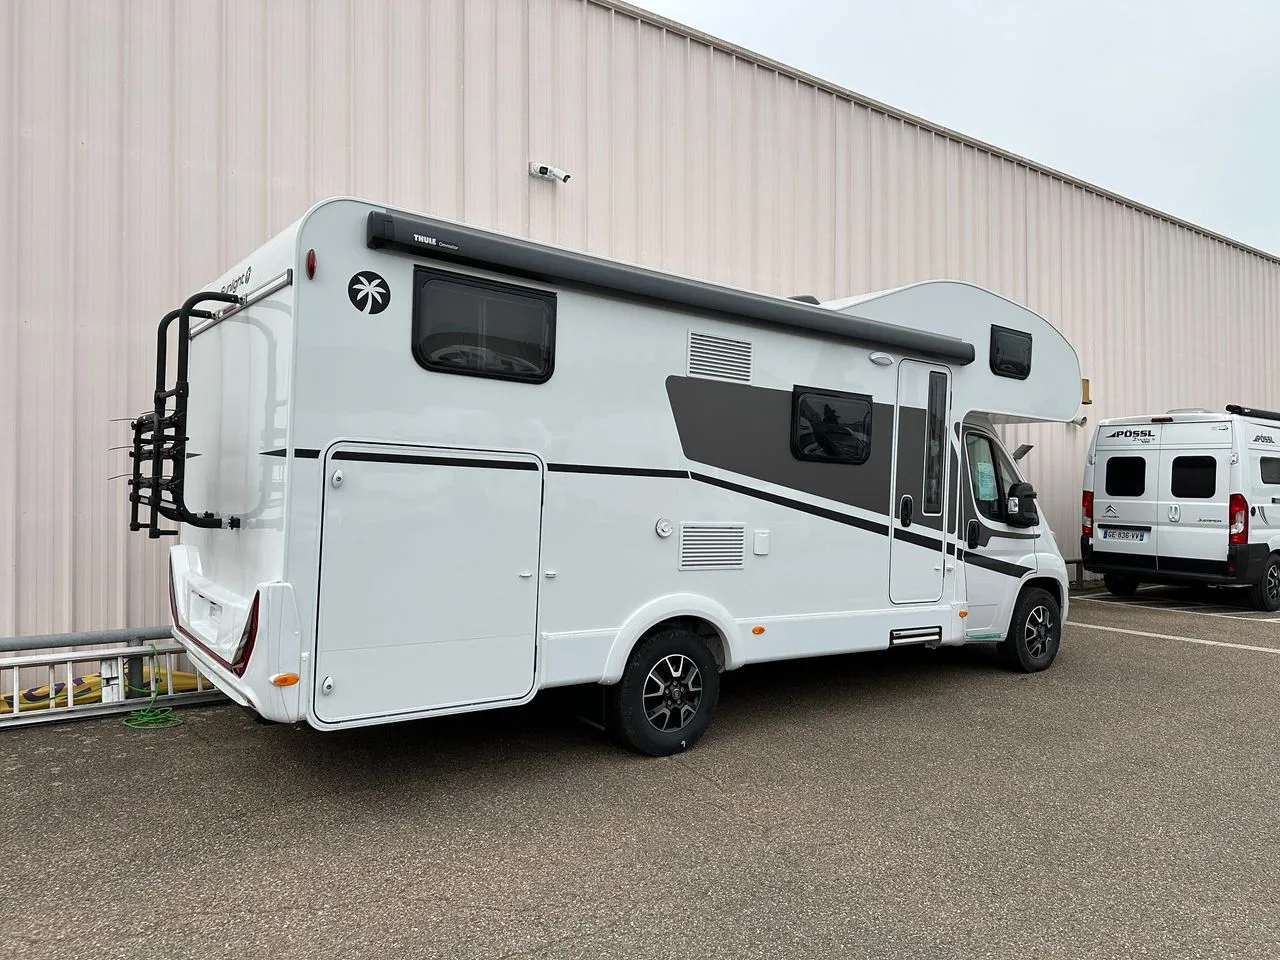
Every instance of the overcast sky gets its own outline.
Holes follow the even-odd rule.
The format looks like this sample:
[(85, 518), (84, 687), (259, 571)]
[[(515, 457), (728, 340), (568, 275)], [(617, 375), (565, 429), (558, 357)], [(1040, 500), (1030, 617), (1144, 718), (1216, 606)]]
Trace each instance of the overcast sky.
[(900, 109), (1032, 159), (1256, 247), (1280, 254), (1280, 0), (1058, 0), (631, 0), (638, 5)]

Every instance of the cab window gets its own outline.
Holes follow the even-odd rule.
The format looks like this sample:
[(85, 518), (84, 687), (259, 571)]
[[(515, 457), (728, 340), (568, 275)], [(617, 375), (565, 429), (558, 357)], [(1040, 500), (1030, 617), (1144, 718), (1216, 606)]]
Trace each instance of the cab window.
[(1017, 479), (1012, 467), (1002, 455), (990, 437), (979, 433), (967, 433), (966, 438), (966, 456), (971, 487), (977, 510), (987, 519), (997, 522), (1004, 522), (1006, 518), (1007, 491)]

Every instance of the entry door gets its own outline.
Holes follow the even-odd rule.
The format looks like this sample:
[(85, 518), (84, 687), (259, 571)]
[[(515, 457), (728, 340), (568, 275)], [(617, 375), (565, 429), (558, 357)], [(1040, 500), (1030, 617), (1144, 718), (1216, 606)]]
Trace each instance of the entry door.
[(531, 458), (429, 448), (352, 445), (333, 452), (325, 463), (315, 694), (316, 714), (322, 720), (336, 722), (475, 703), (519, 699), (530, 691), (534, 682), (542, 488), (541, 465)]
[(945, 539), (949, 456), (947, 428), (950, 409), (950, 379), (947, 367), (906, 360), (900, 362), (897, 402), (893, 510), (890, 549), (890, 598), (893, 603), (938, 602), (943, 594), (945, 563)]

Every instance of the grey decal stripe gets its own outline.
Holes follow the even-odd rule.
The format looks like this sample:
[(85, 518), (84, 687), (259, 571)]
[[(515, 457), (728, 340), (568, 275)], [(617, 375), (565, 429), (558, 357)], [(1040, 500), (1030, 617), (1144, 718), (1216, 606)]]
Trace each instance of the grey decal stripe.
[(887, 523), (880, 523), (778, 495), (694, 472), (689, 475), (694, 480), (815, 516), (862, 529), (884, 536), (889, 534)]
[(957, 551), (957, 558), (968, 564), (972, 564), (1001, 574), (1021, 579), (1026, 574), (1032, 572), (1031, 568), (986, 556), (965, 550)]
[(916, 355), (967, 364), (973, 363), (977, 352), (971, 343), (953, 337), (841, 313), (807, 303), (745, 291), (536, 243), (527, 239), (501, 235), (473, 227), (426, 218), (373, 211), (366, 219), (366, 244), (371, 249), (392, 249), (431, 259), (486, 267), (541, 281), (599, 289), (644, 300), (664, 302), (686, 308), (900, 350)]
[(669, 376), (665, 385), (683, 452), (690, 461), (885, 516), (889, 515), (894, 412), (893, 405), (874, 403), (870, 456), (862, 465), (821, 463), (797, 460), (790, 449), (792, 405), (792, 391), (698, 378)]

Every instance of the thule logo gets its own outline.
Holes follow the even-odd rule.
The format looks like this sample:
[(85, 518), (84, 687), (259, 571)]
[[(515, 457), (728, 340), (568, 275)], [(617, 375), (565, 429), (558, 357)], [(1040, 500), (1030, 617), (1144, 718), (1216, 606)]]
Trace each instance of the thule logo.
[(1257, 435), (1253, 440), (1254, 443), (1258, 443), (1275, 444), (1276, 440), (1272, 437), (1267, 435)]
[(1107, 435), (1106, 439), (1122, 438), (1139, 440), (1145, 442), (1154, 439), (1155, 435), (1154, 431), (1147, 429), (1119, 429)]

